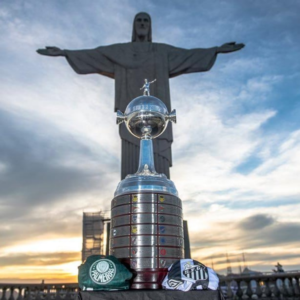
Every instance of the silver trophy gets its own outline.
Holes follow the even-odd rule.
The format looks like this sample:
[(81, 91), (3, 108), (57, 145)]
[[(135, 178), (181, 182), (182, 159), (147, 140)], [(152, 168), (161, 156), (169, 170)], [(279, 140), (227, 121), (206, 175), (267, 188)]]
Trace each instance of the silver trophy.
[(112, 201), (111, 220), (110, 254), (115, 256), (122, 262), (128, 265), (135, 274), (131, 288), (138, 289), (156, 289), (161, 288), (161, 283), (167, 272), (167, 268), (178, 259), (183, 258), (183, 239), (182, 206), (174, 183), (163, 174), (159, 174), (155, 171), (152, 139), (157, 137), (163, 133), (169, 121), (176, 123), (176, 113), (174, 109), (170, 114), (164, 103), (156, 97), (150, 96), (149, 84), (153, 82), (144, 81), (144, 95), (133, 99), (128, 105), (124, 113), (117, 111), (117, 124), (125, 123), (127, 128), (131, 134), (140, 139), (140, 149), (139, 166), (136, 173), (128, 175), (119, 184), (116, 190)]
[(141, 140), (140, 145), (140, 151), (139, 166), (137, 172), (134, 174), (127, 175), (125, 179), (120, 182), (114, 196), (118, 196), (129, 192), (138, 191), (157, 191), (166, 192), (177, 196), (177, 191), (173, 182), (166, 177), (165, 174), (159, 174), (155, 171), (152, 139), (161, 135), (165, 130), (169, 121), (176, 123), (176, 112), (174, 109), (170, 114), (168, 111), (164, 103), (156, 97), (144, 95), (136, 98), (129, 103), (124, 114), (118, 110), (117, 115), (117, 124), (125, 123), (127, 128), (130, 133)]

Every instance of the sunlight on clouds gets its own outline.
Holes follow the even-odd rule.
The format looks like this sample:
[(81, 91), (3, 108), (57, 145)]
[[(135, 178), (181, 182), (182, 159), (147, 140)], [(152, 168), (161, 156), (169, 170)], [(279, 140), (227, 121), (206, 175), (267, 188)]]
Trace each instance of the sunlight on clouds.
[[(82, 191), (79, 196), (79, 193), (73, 194), (66, 196), (62, 199), (56, 203), (52, 204), (52, 208), (48, 210), (48, 218), (55, 220), (58, 218), (60, 221), (65, 222), (69, 225), (77, 229), (76, 235), (77, 235), (81, 226), (83, 212), (94, 212), (101, 210), (109, 219), (110, 215), (110, 202), (113, 197), (113, 193), (116, 187), (117, 178), (107, 176), (104, 180), (108, 183), (104, 186), (98, 187), (96, 186), (93, 190), (89, 189), (88, 195), (85, 191)], [(32, 213), (33, 216), (38, 216), (43, 215), (45, 207), (41, 206), (34, 209)], [(48, 237), (52, 239), (56, 236), (60, 236), (64, 233), (57, 232), (52, 234), (54, 235)], [(95, 177), (95, 184), (100, 183)]]
[[(81, 263), (81, 261), (77, 260), (70, 261), (80, 254), (82, 243), (82, 237), (76, 238), (69, 238), (65, 237), (60, 239), (42, 240), (35, 242), (21, 244), (10, 247), (2, 248), (0, 259), (12, 259), (12, 265), (5, 265), (1, 267), (2, 273), (1, 271), (0, 280), (6, 279), (6, 280), (10, 279), (14, 281), (23, 280), (34, 280), (38, 282), (43, 279), (52, 282), (77, 282), (76, 278), (78, 273), (78, 267)], [(15, 256), (17, 259), (24, 258), (16, 265), (13, 260)], [(65, 253), (65, 257), (61, 255)]]
[(74, 262), (67, 263), (63, 263), (59, 265), (51, 266), (46, 266), (46, 270), (47, 269), (51, 271), (56, 273), (60, 273), (60, 272), (64, 274), (65, 273), (75, 276), (78, 275), (78, 268), (81, 264), (81, 261), (72, 261)]
[(40, 283), (42, 279), (46, 282), (56, 283), (62, 282), (66, 283), (77, 282), (78, 268), (81, 263), (80, 261), (75, 261), (68, 264), (64, 264), (53, 266), (34, 266), (36, 265), (29, 266), (7, 267), (2, 268), (3, 272), (0, 276), (0, 281), (17, 282), (31, 282)]
[[(79, 139), (90, 140), (91, 147), (93, 143), (99, 144), (105, 149), (109, 149), (114, 156), (119, 157), (119, 150), (118, 129), (115, 123), (115, 116), (113, 112), (113, 98), (109, 96), (109, 93), (103, 91), (99, 97), (100, 90), (96, 88), (87, 82), (85, 88), (78, 78), (78, 82), (74, 84), (72, 78), (66, 79), (62, 85), (58, 77), (53, 83), (53, 86), (61, 85), (59, 94), (53, 90), (48, 92), (41, 101), (38, 91), (41, 87), (33, 87), (30, 91), (19, 88), (16, 95), (11, 95), (9, 86), (4, 87), (7, 96), (2, 100), (3, 106), (8, 110), (18, 112), (23, 117), (41, 122), (52, 124), (61, 130), (69, 133)], [(106, 135), (103, 134), (103, 128), (106, 128)]]
[(193, 257), (208, 265), (214, 262), (214, 266), (217, 271), (223, 272), (228, 265), (226, 261), (226, 253), (228, 253), (232, 266), (237, 268), (241, 261), (242, 257), (242, 253), (245, 253), (248, 267), (249, 266), (262, 271), (267, 271), (271, 266), (276, 264), (278, 260), (290, 270), (293, 269), (292, 265), (298, 265), (297, 261), (298, 257), (299, 242), (295, 241), (287, 244), (277, 245), (267, 245), (264, 247), (254, 246), (247, 250), (245, 242), (249, 240), (257, 238), (257, 233), (241, 232), (236, 228), (234, 228), (234, 219), (231, 223), (220, 225), (213, 223), (211, 227), (201, 232), (203, 233), (199, 236), (196, 232), (191, 234), (191, 242), (197, 246), (192, 247)]
[[(294, 132), (274, 146), (278, 149), (274, 154), (274, 150), (268, 148), (273, 146), (273, 137), (268, 144), (268, 139), (263, 138), (259, 130), (262, 125), (275, 115), (275, 111), (269, 111), (245, 115), (235, 116), (223, 123), (221, 118), (216, 116), (211, 108), (196, 104), (193, 110), (187, 111), (187, 122), (182, 124), (183, 130), (176, 141), (174, 147), (180, 153), (185, 154), (179, 158), (177, 153), (177, 161), (172, 170), (173, 178), (181, 194), (185, 198), (197, 194), (197, 186), (199, 195), (209, 191), (208, 198), (212, 199), (234, 199), (239, 198), (241, 202), (245, 196), (240, 193), (256, 193), (255, 198), (259, 192), (269, 197), (295, 195), (300, 192), (300, 188), (296, 178), (299, 178), (299, 163), (300, 143), (299, 132)], [(264, 153), (264, 159), (259, 166), (247, 175), (236, 173), (235, 167), (255, 151)], [(197, 119), (197, 115), (201, 115), (200, 125), (192, 127), (192, 123)], [(231, 191), (222, 195), (213, 195), (213, 192), (230, 190)], [(183, 135), (183, 132), (190, 132), (192, 133)], [(193, 146), (187, 150), (188, 144)], [(194, 138), (201, 135), (201, 139)], [(267, 153), (272, 156), (267, 157)]]
[(82, 237), (74, 238), (69, 238), (65, 238), (48, 240), (42, 240), (35, 242), (30, 242), (26, 244), (22, 244), (10, 247), (2, 248), (2, 255), (5, 255), (17, 253), (40, 253), (63, 252), (76, 252), (81, 251), (82, 243)]
[[(226, 255), (227, 253), (234, 273), (239, 273), (239, 265), (243, 269), (245, 266), (255, 270), (267, 272), (271, 272), (280, 257), (280, 263), (284, 266), (286, 270), (295, 270), (292, 265), (299, 265), (297, 254), (298, 254), (297, 248), (289, 247), (281, 247), (255, 248), (248, 250), (242, 249), (237, 249), (229, 245), (226, 247), (222, 246), (222, 248), (218, 247), (210, 247), (209, 250), (204, 248), (194, 251), (195, 258), (208, 266), (214, 265), (215, 270), (218, 272), (225, 273), (228, 265)], [(243, 261), (243, 252), (246, 259), (246, 265)]]
[[(76, 281), (81, 245), (81, 217), (83, 211), (103, 211), (108, 214), (113, 193), (119, 181), (120, 153), (121, 145), (114, 111), (114, 81), (99, 75), (82, 76), (75, 74), (64, 58), (51, 58), (38, 55), (35, 50), (50, 44), (66, 49), (84, 49), (131, 40), (132, 17), (140, 10), (150, 11), (153, 23), (153, 40), (187, 48), (210, 47), (234, 38), (247, 44), (244, 50), (229, 55), (220, 55), (211, 72), (177, 77), (171, 80), (172, 106), (178, 113), (178, 124), (172, 127), (174, 133), (172, 178), (183, 201), (184, 217), (188, 220), (193, 257), (209, 265), (213, 262), (217, 271), (225, 271), (227, 251), (233, 267), (237, 268), (243, 251), (250, 267), (268, 270), (279, 260), (284, 265), (299, 265), (299, 244), (297, 235), (300, 206), (297, 202), (300, 192), (300, 133), (298, 124), (290, 130), (290, 112), (296, 105), (298, 95), (296, 69), (297, 46), (292, 43), (297, 14), (288, 10), (280, 14), (268, 3), (245, 10), (222, 1), (221, 9), (217, 10), (209, 3), (196, 4), (182, 13), (182, 4), (158, 5), (152, 1), (134, 3), (130, 0), (83, 5), (76, 1), (57, 5), (52, 1), (16, 2), (8, 1), (0, 7), (0, 34), (6, 38), (0, 46), (2, 55), (0, 89), (3, 95), (0, 100), (8, 131), (3, 130), (3, 158), (0, 162), (0, 174), (5, 178), (2, 193), (1, 213), (6, 218), (0, 228), (7, 241), (0, 256), (15, 266), (3, 266), (0, 279), (21, 280)], [(258, 217), (266, 221), (260, 229), (253, 229), (249, 224)], [(287, 129), (282, 133), (272, 127), (279, 119)], [(288, 99), (279, 94), (283, 91), (289, 91)], [(288, 45), (278, 43), (278, 34)], [(23, 206), (21, 215), (15, 207)], [(249, 167), (246, 173), (243, 168), (246, 162)], [(286, 112), (285, 118), (277, 118)]]

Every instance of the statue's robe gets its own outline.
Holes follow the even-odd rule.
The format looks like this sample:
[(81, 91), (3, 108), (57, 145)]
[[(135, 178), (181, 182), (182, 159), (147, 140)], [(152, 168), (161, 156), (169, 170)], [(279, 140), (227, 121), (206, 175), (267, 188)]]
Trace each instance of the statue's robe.
[[(171, 107), (169, 84), (169, 78), (188, 73), (208, 71), (213, 65), (217, 56), (217, 47), (206, 49), (186, 49), (178, 48), (165, 44), (146, 42), (129, 42), (131, 43), (117, 44), (104, 46), (89, 50), (66, 50), (66, 57), (73, 70), (79, 74), (100, 74), (115, 79), (115, 111), (119, 110), (124, 112), (129, 102), (142, 94), (141, 88), (144, 83), (144, 79), (153, 80), (158, 80), (150, 86), (151, 95), (161, 99), (166, 105), (170, 113)], [(139, 151), (139, 140), (131, 135), (123, 124), (120, 127), (120, 136), (122, 140), (122, 159), (121, 178), (123, 179), (128, 174), (132, 174), (136, 172), (138, 167)], [(171, 145), (173, 140), (171, 123), (169, 124), (165, 132), (159, 137), (153, 140), (155, 165), (157, 173), (165, 173), (169, 179), (169, 167), (172, 166)]]

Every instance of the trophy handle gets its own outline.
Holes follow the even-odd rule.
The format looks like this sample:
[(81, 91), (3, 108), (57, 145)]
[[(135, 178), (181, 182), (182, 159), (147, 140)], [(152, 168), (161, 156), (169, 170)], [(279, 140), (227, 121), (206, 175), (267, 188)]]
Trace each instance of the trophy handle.
[(176, 118), (176, 109), (173, 109), (165, 118), (165, 119), (170, 121), (174, 123), (176, 123), (177, 119)]
[(126, 118), (123, 113), (119, 110), (117, 112), (116, 124), (118, 125), (124, 122)]

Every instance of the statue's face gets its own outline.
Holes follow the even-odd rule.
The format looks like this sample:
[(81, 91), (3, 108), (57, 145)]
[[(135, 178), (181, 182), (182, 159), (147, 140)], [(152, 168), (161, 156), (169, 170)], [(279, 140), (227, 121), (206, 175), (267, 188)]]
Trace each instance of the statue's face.
[(138, 37), (143, 37), (147, 36), (149, 31), (150, 25), (150, 21), (149, 17), (145, 14), (141, 13), (136, 16), (135, 23), (135, 30)]

